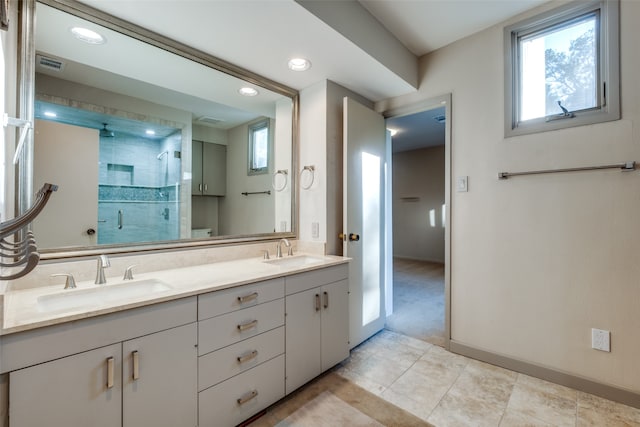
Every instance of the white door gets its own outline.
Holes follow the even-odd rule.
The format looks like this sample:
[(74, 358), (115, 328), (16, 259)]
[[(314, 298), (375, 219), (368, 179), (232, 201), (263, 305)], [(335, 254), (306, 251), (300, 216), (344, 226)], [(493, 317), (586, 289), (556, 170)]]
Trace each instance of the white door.
[(379, 114), (345, 96), (343, 114), (344, 140), (343, 225), (343, 255), (351, 258), (349, 290), (350, 306), (350, 347), (353, 348), (383, 328), (385, 323), (384, 284), (384, 262), (385, 258), (384, 227), (386, 148), (386, 132), (384, 118)]
[(39, 247), (44, 248), (96, 245), (97, 241), (98, 200), (99, 130), (42, 120), (36, 120), (34, 144), (34, 191), (42, 186), (45, 182), (58, 185), (58, 190), (52, 194), (42, 213), (33, 222), (33, 231)]

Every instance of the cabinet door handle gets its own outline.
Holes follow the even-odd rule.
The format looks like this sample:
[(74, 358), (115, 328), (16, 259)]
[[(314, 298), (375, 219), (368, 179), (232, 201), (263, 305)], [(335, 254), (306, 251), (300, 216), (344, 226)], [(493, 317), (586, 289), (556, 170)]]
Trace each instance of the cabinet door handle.
[(257, 327), (258, 321), (257, 319), (252, 321), (240, 324), (237, 325), (237, 329), (241, 332), (245, 331), (252, 328)]
[(238, 406), (239, 405), (243, 405), (243, 404), (248, 402), (258, 396), (258, 390), (254, 390), (245, 394), (241, 397), (237, 399)]
[(134, 380), (138, 380), (139, 378), (139, 353), (137, 350), (132, 352), (133, 369), (132, 378)]
[(320, 311), (321, 305), (320, 299), (320, 295), (319, 294), (315, 294), (315, 309), (316, 311)]
[(257, 299), (259, 295), (258, 292), (257, 292), (250, 293), (252, 294), (237, 297), (238, 302), (241, 304)]
[(203, 187), (201, 183), (200, 183), (198, 187), (198, 191), (201, 192), (203, 191)]
[(323, 292), (324, 300), (324, 305), (323, 303), (324, 309), (327, 309), (329, 305), (329, 301), (328, 292), (324, 291), (326, 292)]
[(237, 359), (238, 363), (242, 364), (243, 363), (247, 362), (257, 357), (258, 353), (258, 351), (256, 350), (254, 350), (250, 352), (241, 356), (238, 356)]
[(205, 183), (204, 186), (204, 190), (205, 192), (208, 191), (208, 184)]
[(119, 210), (118, 212), (117, 223), (118, 223), (117, 227), (118, 229), (122, 229), (123, 227), (123, 210)]
[(106, 359), (107, 367), (107, 383), (106, 385), (108, 390), (114, 386), (114, 357), (110, 357)]

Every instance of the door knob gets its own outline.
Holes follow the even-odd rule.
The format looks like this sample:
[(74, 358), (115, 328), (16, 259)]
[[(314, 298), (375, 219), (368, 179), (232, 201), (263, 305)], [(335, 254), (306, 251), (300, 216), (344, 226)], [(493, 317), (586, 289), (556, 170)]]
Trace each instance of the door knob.
[(90, 229), (87, 229), (86, 234), (90, 236), (95, 234), (96, 230), (92, 228), (88, 228)]
[(359, 234), (351, 233), (349, 235), (349, 241), (359, 241), (360, 239), (360, 238)]

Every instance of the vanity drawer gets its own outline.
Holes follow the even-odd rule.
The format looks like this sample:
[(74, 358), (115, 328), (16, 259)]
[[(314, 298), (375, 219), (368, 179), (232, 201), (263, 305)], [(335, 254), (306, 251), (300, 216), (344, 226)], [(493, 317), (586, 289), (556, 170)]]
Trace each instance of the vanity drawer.
[(198, 390), (201, 391), (254, 367), (284, 353), (285, 347), (285, 340), (284, 326), (278, 328), (202, 356), (198, 360)]
[(327, 284), (336, 282), (348, 278), (349, 274), (349, 263), (343, 264), (302, 273), (286, 277), (285, 282), (286, 295), (289, 295)]
[(199, 427), (221, 427), (234, 426), (245, 420), (284, 397), (284, 354), (199, 393), (198, 397), (199, 403)]
[(228, 313), (224, 315), (204, 320), (199, 322), (198, 337), (198, 355), (200, 356), (235, 343), (268, 331), (284, 325), (284, 298), (276, 300), (249, 308)]
[(277, 278), (252, 284), (204, 294), (198, 297), (198, 320), (206, 319), (274, 300), (284, 296), (284, 278)]

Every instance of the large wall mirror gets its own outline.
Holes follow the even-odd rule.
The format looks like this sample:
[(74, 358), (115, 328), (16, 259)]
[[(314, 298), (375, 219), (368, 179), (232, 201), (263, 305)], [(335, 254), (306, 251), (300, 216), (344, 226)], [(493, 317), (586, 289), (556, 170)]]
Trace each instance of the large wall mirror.
[(60, 186), (32, 227), (44, 258), (200, 245), (295, 236), (295, 172), (298, 92), (234, 67), (228, 69), (221, 61), (70, 0), (31, 1), (22, 18), (34, 13), (36, 25), (30, 31), (33, 67), (30, 84), (32, 108), (34, 123), (33, 138), (20, 163), (19, 192), (33, 194), (45, 181)]

